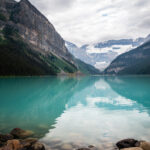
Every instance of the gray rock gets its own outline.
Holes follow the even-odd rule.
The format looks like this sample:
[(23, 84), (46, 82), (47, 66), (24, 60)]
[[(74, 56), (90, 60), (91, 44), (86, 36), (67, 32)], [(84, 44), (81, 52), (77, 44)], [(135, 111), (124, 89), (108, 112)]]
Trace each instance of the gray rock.
[(116, 143), (116, 146), (120, 149), (134, 147), (136, 147), (136, 143), (139, 141), (132, 139), (126, 139), (122, 140)]
[(93, 145), (89, 145), (88, 148), (94, 148), (94, 146)]

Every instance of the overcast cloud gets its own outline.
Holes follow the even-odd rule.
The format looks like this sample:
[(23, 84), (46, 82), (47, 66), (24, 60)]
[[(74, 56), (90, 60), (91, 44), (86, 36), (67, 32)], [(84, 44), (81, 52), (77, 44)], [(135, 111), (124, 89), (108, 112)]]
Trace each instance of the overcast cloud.
[(73, 42), (78, 45), (94, 43), (107, 40), (125, 38), (134, 38), (146, 36), (150, 33), (150, 0), (30, 0), (30, 2), (36, 6), (44, 15), (46, 15), (49, 20), (54, 26), (64, 39)]

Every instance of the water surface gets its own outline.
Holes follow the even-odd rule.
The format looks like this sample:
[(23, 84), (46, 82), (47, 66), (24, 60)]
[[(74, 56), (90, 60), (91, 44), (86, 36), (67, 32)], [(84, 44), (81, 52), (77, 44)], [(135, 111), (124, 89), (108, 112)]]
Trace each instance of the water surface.
[(38, 137), (40, 140), (52, 149), (69, 149), (68, 143), (74, 148), (91, 145), (98, 147), (100, 149), (104, 148), (111, 149), (113, 144), (119, 140), (126, 138), (133, 138), (145, 140), (150, 140), (150, 77), (102, 77), (95, 76), (91, 77), (80, 77), (76, 78), (58, 77), (41, 77), (7, 78), (0, 78), (0, 133), (8, 133), (13, 128), (17, 127), (34, 131), (34, 137)]

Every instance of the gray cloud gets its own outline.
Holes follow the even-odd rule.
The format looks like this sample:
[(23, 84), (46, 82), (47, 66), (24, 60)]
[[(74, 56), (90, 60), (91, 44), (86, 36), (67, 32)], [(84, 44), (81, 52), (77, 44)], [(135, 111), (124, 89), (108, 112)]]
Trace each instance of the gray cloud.
[(39, 0), (30, 0), (30, 2), (31, 2), (43, 12), (47, 14), (50, 13), (50, 14), (61, 13), (61, 12), (71, 8), (71, 7), (76, 0), (41, 0), (43, 1)]
[(138, 27), (141, 28), (146, 28), (144, 29), (149, 30), (150, 28), (150, 16), (148, 16), (144, 18), (143, 21), (138, 24)]
[(30, 0), (41, 12), (45, 14), (50, 21), (55, 27), (57, 31), (61, 34), (64, 39), (75, 43), (79, 45), (98, 42), (112, 39), (129, 38), (136, 38), (141, 36), (145, 36), (150, 33), (150, 20), (149, 16), (150, 12), (150, 1), (148, 0), (90, 0), (34, 0)]

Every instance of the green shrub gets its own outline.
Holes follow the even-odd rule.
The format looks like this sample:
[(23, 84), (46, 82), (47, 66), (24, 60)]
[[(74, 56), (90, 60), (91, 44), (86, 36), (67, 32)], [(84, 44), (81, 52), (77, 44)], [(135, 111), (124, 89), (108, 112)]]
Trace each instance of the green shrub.
[(0, 42), (1, 44), (3, 40), (1, 36), (0, 37)]
[(7, 20), (5, 16), (1, 13), (0, 14), (0, 20), (5, 21)]
[(6, 38), (7, 37), (8, 37), (16, 34), (17, 32), (17, 31), (14, 27), (10, 25), (6, 25), (3, 30), (4, 31), (2, 31)]

